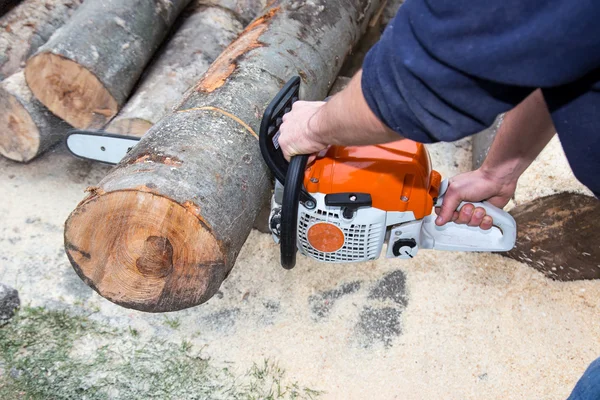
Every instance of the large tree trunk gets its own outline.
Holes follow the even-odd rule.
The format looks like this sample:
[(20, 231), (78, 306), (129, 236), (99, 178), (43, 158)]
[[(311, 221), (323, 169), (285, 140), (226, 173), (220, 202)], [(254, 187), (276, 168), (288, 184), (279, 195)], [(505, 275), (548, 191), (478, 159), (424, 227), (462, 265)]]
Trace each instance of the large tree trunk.
[(47, 0), (42, 2), (38, 0), (25, 0), (0, 19), (0, 81), (22, 69), (28, 57), (47, 41), (53, 33), (69, 19), (75, 10), (79, 7), (83, 0)]
[(197, 6), (202, 1), (197, 1), (189, 9), (189, 14), (173, 36), (161, 51), (156, 60), (149, 68), (135, 92), (126, 105), (104, 130), (125, 135), (142, 136), (151, 127), (171, 111), (187, 89), (195, 83), (224, 49), (242, 30), (243, 26), (234, 13), (217, 6)]
[(101, 128), (113, 117), (126, 100), (144, 68), (165, 37), (181, 11), (186, 7), (190, 0), (104, 0), (85, 2), (66, 25), (59, 30), (27, 63), (25, 71), (26, 80), (34, 95), (55, 114), (77, 128)]
[(28, 162), (61, 140), (71, 127), (59, 118), (55, 116), (35, 98), (26, 84), (22, 70), (0, 83), (0, 154), (15, 161)]
[(67, 220), (65, 228), (65, 244), (70, 261), (81, 278), (107, 299), (126, 307), (155, 312), (178, 310), (203, 303), (214, 294), (231, 269), (271, 188), (271, 178), (260, 154), (256, 135), (265, 107), (289, 78), (299, 74), (303, 81), (301, 97), (308, 100), (324, 98), (347, 54), (360, 37), (379, 2), (371, 0), (278, 1), (259, 18), (249, 25), (238, 39), (228, 47), (184, 98), (177, 110), (156, 124), (127, 156), (80, 204)]

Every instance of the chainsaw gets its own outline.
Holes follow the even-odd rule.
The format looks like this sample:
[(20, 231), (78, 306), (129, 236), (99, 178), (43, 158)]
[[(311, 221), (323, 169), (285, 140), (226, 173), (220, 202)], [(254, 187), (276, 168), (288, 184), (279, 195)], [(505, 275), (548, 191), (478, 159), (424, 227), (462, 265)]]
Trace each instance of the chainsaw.
[[(291, 110), (293, 103), (299, 99), (300, 77), (293, 77), (278, 93), (264, 112), (259, 134), (259, 146), (264, 160), (274, 176), (275, 182), (269, 219), (269, 226), (273, 239), (280, 247), (281, 265), (288, 270), (295, 266), (297, 252), (319, 261), (333, 263), (344, 263), (370, 261), (379, 258), (386, 243), (386, 257), (406, 259), (414, 257), (419, 249), (459, 251), (498, 252), (512, 250), (516, 239), (516, 223), (509, 214), (487, 202), (471, 203), (477, 207), (482, 207), (493, 220), (494, 226), (488, 230), (450, 222), (441, 227), (436, 225), (433, 208), (441, 206), (449, 183), (433, 170), (427, 150), (422, 144), (406, 139), (383, 145), (353, 147), (331, 146), (317, 155), (316, 160), (307, 167), (308, 155), (294, 156), (288, 164), (278, 143), (283, 115)], [(140, 138), (97, 131), (72, 130), (66, 140), (69, 151), (77, 157), (116, 165), (138, 142)]]
[(269, 225), (274, 241), (280, 245), (281, 265), (288, 270), (295, 266), (297, 252), (319, 261), (333, 263), (344, 263), (370, 261), (379, 258), (386, 243), (386, 258), (413, 258), (419, 249), (459, 251), (498, 252), (512, 250), (516, 239), (516, 223), (509, 214), (487, 202), (471, 203), (476, 207), (482, 207), (493, 220), (493, 227), (488, 230), (451, 222), (441, 226), (436, 226), (433, 208), (441, 206), (448, 184), (437, 171), (433, 170), (427, 150), (422, 144), (406, 139), (383, 145), (353, 147), (331, 146), (319, 153), (313, 163), (307, 167), (308, 155), (293, 156), (289, 163), (285, 160), (278, 141), (283, 115), (291, 110), (293, 103), (299, 99), (300, 77), (294, 77), (283, 88), (267, 107), (261, 123), (259, 138), (260, 149), (265, 162), (274, 175), (275, 183), (271, 204)]

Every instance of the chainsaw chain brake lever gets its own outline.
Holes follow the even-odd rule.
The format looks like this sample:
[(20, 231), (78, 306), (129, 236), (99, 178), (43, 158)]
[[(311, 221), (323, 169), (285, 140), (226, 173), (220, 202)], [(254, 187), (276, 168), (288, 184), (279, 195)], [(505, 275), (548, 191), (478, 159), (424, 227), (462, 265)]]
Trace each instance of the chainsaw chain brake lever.
[(292, 157), (289, 164), (285, 158), (278, 142), (283, 115), (291, 110), (293, 103), (299, 99), (300, 77), (296, 76), (287, 82), (277, 95), (273, 99), (264, 112), (259, 133), (259, 145), (263, 159), (278, 181), (284, 186), (284, 190), (281, 211), (280, 244), (281, 264), (286, 270), (295, 267), (297, 248), (297, 229), (298, 207), (300, 202), (315, 201), (305, 189), (303, 185), (304, 174), (309, 155), (301, 155)]

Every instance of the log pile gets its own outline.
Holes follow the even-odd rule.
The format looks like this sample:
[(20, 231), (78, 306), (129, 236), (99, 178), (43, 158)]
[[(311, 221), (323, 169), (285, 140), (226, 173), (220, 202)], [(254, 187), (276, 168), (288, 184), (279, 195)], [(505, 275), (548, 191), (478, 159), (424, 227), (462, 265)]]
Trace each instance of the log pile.
[(66, 22), (81, 4), (82, 0), (56, 0), (41, 2), (34, 0), (25, 0), (0, 19), (0, 154), (16, 161), (29, 161), (63, 137), (69, 126), (53, 115), (38, 101), (34, 97), (25, 83), (22, 70), (28, 57), (49, 39), (52, 34)]
[[(0, 154), (15, 161), (28, 162), (65, 138), (72, 126), (111, 129), (115, 132), (139, 135), (166, 114), (220, 53), (240, 32), (253, 13), (264, 5), (264, 0), (211, 0), (177, 1), (151, 0), (123, 2), (107, 1), (88, 2), (73, 15), (84, 0), (26, 0), (0, 19), (0, 126)], [(105, 127), (125, 100), (129, 102), (109, 127)], [(163, 48), (154, 52), (164, 39)], [(180, 12), (187, 2), (189, 7)], [(140, 82), (136, 80), (145, 71)], [(134, 96), (128, 97), (135, 87)], [(146, 65), (152, 56), (154, 61)]]
[(85, 2), (67, 24), (62, 28), (27, 61), (25, 76), (28, 84), (35, 96), (53, 113), (77, 128), (102, 128), (118, 111), (125, 102), (146, 65), (160, 45), (178, 16), (191, 0), (172, 0), (168, 1), (152, 0), (103, 0)]
[(231, 269), (262, 205), (270, 193), (271, 179), (258, 149), (256, 132), (264, 109), (286, 81), (295, 74), (303, 77), (302, 98), (321, 99), (325, 97), (347, 55), (361, 35), (380, 3), (372, 0), (302, 1), (277, 1), (249, 26), (219, 57), (179, 103), (177, 110), (154, 125), (128, 155), (75, 209), (65, 224), (65, 245), (70, 261), (82, 279), (104, 297), (123, 306), (151, 312), (173, 311), (201, 304), (211, 298)]
[(135, 136), (141, 136), (153, 125), (171, 111), (187, 89), (195, 83), (224, 49), (243, 30), (243, 19), (236, 14), (222, 7), (201, 5), (197, 3), (188, 9), (183, 21), (167, 44), (161, 51), (156, 60), (147, 70), (134, 95), (129, 99), (127, 104), (105, 129), (109, 132)]

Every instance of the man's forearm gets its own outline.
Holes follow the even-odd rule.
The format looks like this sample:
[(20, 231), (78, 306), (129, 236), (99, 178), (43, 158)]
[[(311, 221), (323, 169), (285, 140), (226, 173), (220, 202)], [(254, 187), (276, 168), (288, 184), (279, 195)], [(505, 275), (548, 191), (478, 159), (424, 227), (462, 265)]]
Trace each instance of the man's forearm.
[(555, 129), (542, 94), (541, 90), (536, 90), (512, 110), (506, 113), (486, 158), (481, 168), (482, 172), (502, 181), (516, 181), (539, 154), (554, 135)]
[(376, 117), (369, 107), (364, 97), (361, 86), (362, 71), (359, 71), (344, 90), (337, 94), (315, 114), (309, 125), (316, 138), (324, 143), (336, 145), (364, 145), (384, 143), (399, 140), (403, 137), (391, 130)]

